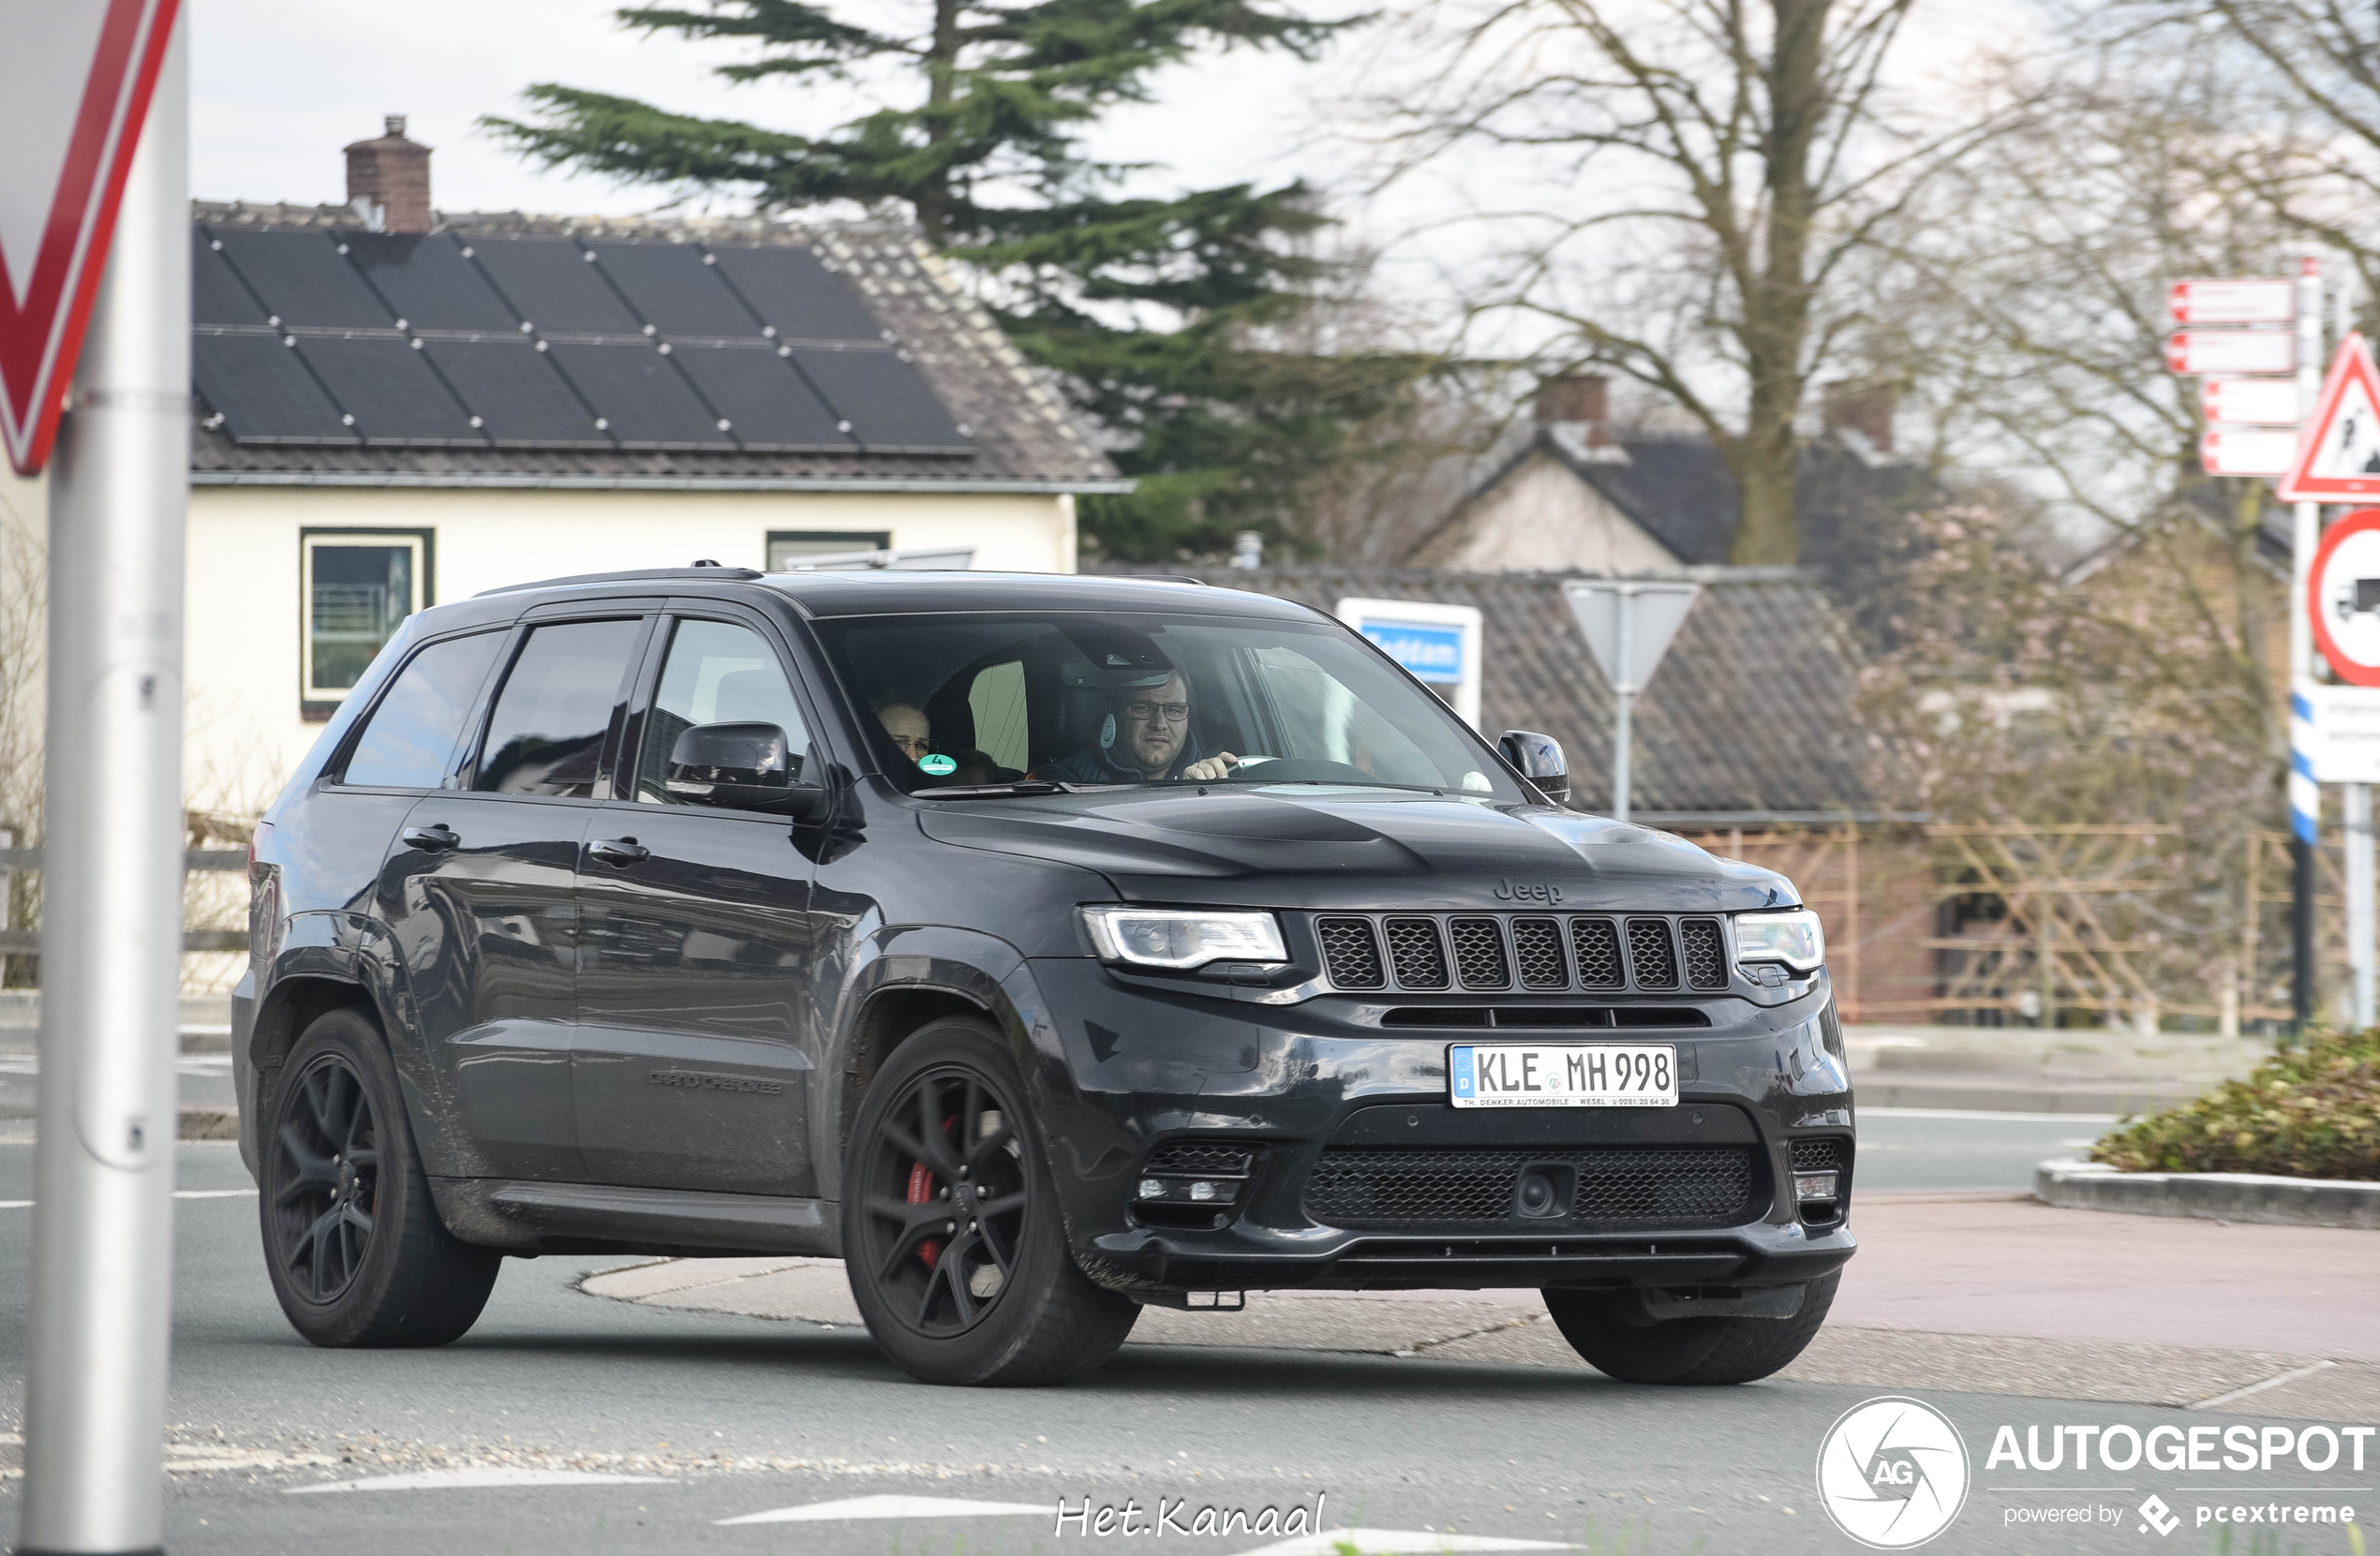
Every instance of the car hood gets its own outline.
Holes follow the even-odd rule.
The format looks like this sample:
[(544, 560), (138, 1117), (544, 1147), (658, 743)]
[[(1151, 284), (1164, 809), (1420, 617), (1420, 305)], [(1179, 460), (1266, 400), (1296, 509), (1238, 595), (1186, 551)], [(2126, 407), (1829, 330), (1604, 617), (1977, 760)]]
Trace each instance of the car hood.
[(947, 801), (923, 810), (919, 822), (927, 835), (945, 843), (1081, 866), (1104, 874), (1123, 900), (1348, 909), (1579, 908), (1673, 911), (1733, 911), (1796, 904), (1792, 883), (1773, 871), (1719, 858), (1674, 835), (1565, 810), (1415, 793), (1282, 785), (1205, 793), (1171, 788)]

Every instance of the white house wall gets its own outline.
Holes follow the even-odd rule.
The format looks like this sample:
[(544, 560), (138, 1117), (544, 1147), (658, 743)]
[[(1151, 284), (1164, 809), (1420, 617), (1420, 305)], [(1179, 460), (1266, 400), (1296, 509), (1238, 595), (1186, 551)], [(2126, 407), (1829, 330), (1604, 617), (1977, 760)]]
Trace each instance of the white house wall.
[(252, 813), (269, 799), (322, 730), (300, 718), (300, 531), (313, 529), (431, 529), (434, 533), (433, 588), (437, 601), (450, 601), (501, 585), (576, 573), (684, 565), (707, 557), (732, 566), (761, 567), (770, 530), (889, 532), (895, 548), (973, 545), (977, 569), (1067, 572), (1075, 570), (1074, 499), (1062, 495), (648, 492), (231, 486), (197, 488), (191, 493), (186, 657), (186, 788), (196, 809)]
[(1469, 501), (1461, 516), (1415, 559), (1421, 565), (1461, 571), (1540, 571), (1619, 574), (1675, 569), (1680, 559), (1561, 463), (1538, 452), (1494, 487)]

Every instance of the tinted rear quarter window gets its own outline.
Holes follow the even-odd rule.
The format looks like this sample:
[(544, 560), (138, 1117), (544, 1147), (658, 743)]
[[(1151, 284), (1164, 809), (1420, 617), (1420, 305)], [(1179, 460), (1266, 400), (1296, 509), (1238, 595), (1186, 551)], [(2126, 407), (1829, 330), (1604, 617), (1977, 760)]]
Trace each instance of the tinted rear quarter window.
[(429, 645), (409, 661), (370, 718), (346, 766), (343, 781), (349, 785), (432, 789), (441, 786), (451, 769), (466, 719), (506, 634), (491, 631)]
[(513, 666), (493, 709), (474, 787), (480, 791), (528, 795), (591, 797), (597, 781), (601, 754), (641, 623), (633, 618), (551, 624), (533, 629)]

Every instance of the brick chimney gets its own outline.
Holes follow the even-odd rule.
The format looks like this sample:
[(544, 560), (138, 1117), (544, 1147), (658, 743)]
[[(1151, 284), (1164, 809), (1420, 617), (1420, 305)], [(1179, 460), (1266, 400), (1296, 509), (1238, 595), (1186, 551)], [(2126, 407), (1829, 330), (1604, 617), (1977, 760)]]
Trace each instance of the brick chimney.
[(1844, 380), (1823, 387), (1823, 428), (1830, 435), (1847, 431), (1858, 433), (1875, 455), (1889, 456), (1894, 452), (1894, 422), (1897, 397), (1897, 386), (1868, 380)]
[(346, 145), (348, 201), (365, 216), (372, 229), (395, 233), (427, 233), (433, 226), (429, 176), (430, 148), (406, 138), (407, 116), (394, 113), (386, 116), (384, 136)]
[(1584, 426), (1585, 445), (1592, 448), (1610, 446), (1608, 380), (1601, 375), (1568, 374), (1540, 379), (1536, 403), (1536, 422), (1544, 425), (1569, 423)]

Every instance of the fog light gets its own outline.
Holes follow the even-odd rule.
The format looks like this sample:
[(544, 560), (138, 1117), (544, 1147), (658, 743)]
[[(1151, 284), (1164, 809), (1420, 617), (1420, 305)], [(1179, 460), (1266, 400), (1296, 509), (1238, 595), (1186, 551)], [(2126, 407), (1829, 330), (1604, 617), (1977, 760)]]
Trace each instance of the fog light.
[(1146, 1199), (1163, 1198), (1167, 1187), (1161, 1180), (1153, 1178), (1142, 1178), (1138, 1185), (1138, 1194), (1139, 1198)]
[(1137, 1198), (1143, 1202), (1226, 1206), (1236, 1203), (1243, 1188), (1242, 1181), (1233, 1179), (1205, 1180), (1176, 1177), (1150, 1176), (1138, 1180)]
[(1802, 1202), (1834, 1202), (1837, 1198), (1837, 1173), (1832, 1171), (1794, 1174), (1794, 1184), (1797, 1199)]
[(1212, 1201), (1217, 1195), (1217, 1185), (1209, 1181), (1194, 1181), (1188, 1185), (1188, 1195), (1191, 1200), (1200, 1202)]

